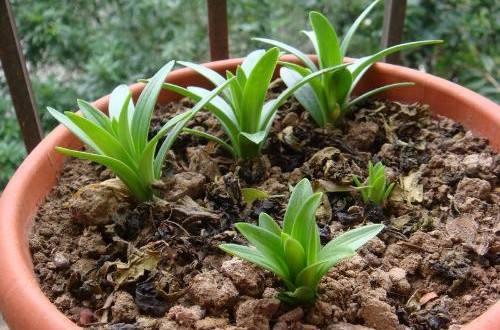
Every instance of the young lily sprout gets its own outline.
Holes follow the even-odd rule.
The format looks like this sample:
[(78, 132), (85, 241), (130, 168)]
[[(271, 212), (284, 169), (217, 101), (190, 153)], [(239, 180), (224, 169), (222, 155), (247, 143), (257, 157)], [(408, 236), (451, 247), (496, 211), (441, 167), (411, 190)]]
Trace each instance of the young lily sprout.
[(362, 184), (357, 176), (353, 177), (354, 184), (358, 187), (361, 193), (362, 198), (365, 203), (371, 202), (377, 205), (381, 205), (388, 198), (394, 187), (394, 183), (389, 183), (386, 177), (385, 168), (381, 162), (377, 162), (374, 166), (370, 160), (368, 169), (369, 173), (367, 178)]
[[(439, 44), (441, 40), (427, 40), (423, 41), (411, 42), (393, 46), (371, 55), (360, 58), (346, 68), (326, 74), (311, 81), (305, 86), (295, 92), (295, 97), (311, 115), (317, 124), (322, 127), (328, 124), (334, 125), (341, 120), (350, 107), (375, 94), (391, 88), (413, 85), (410, 81), (386, 85), (367, 92), (353, 99), (350, 98), (356, 86), (372, 64), (393, 53), (426, 45)], [(303, 31), (313, 44), (319, 63), (319, 70), (342, 64), (351, 40), (358, 27), (368, 14), (381, 0), (376, 0), (368, 6), (356, 20), (347, 32), (343, 40), (339, 42), (335, 29), (325, 16), (318, 12), (310, 12), (309, 18), (312, 31)], [(287, 86), (293, 85), (303, 77), (317, 71), (318, 67), (306, 54), (294, 47), (278, 41), (262, 38), (254, 39), (280, 48), (285, 51), (295, 55), (306, 67), (290, 63), (282, 63), (287, 68), (281, 69), (281, 77)]]
[(258, 225), (240, 222), (235, 225), (238, 230), (249, 242), (251, 246), (246, 246), (234, 244), (223, 244), (219, 247), (228, 253), (246, 260), (272, 272), (282, 279), (287, 289), (279, 294), (279, 298), (288, 303), (293, 304), (311, 303), (315, 299), (318, 285), (323, 276), (335, 265), (342, 260), (356, 254), (356, 250), (378, 234), (385, 227), (380, 224), (368, 225), (343, 233), (322, 247), (320, 241), (319, 231), (315, 218), (315, 213), (321, 202), (322, 193), (314, 193), (309, 180), (303, 179), (296, 186), (292, 192), (284, 218), (282, 227), (266, 213), (260, 213)]
[[(196, 71), (216, 86), (226, 83), (228, 79), (235, 77), (226, 90), (207, 104), (206, 108), (217, 117), (226, 133), (229, 140), (228, 142), (204, 132), (190, 129), (184, 131), (215, 141), (223, 146), (237, 159), (251, 159), (259, 155), (271, 128), (277, 110), (293, 93), (313, 79), (327, 73), (331, 74), (347, 66), (341, 64), (322, 70), (317, 70), (288, 84), (288, 88), (281, 93), (278, 97), (265, 101), (267, 92), (278, 62), (280, 52), (278, 48), (272, 48), (266, 51), (262, 50), (254, 51), (247, 56), (241, 65), (237, 67), (235, 74), (227, 70), (225, 78), (218, 73), (204, 66), (187, 62), (179, 62), (179, 63)], [(208, 90), (198, 87), (192, 87), (185, 88), (165, 83), (164, 88), (171, 90), (196, 101), (208, 94)]]
[[(107, 116), (88, 102), (81, 100), (77, 100), (82, 115), (68, 111), (63, 114), (48, 106), (49, 113), (65, 126), (93, 151), (86, 152), (57, 147), (56, 150), (66, 155), (95, 162), (103, 165), (110, 169), (128, 188), (131, 194), (140, 201), (150, 200), (153, 196), (152, 184), (160, 179), (164, 160), (173, 143), (189, 120), (231, 82), (225, 82), (213, 91), (207, 94), (189, 111), (177, 115), (167, 122), (152, 139), (148, 139), (151, 117), (163, 83), (168, 74), (174, 66), (173, 60), (161, 68), (149, 81), (142, 92), (135, 107), (129, 89), (126, 85), (121, 85), (114, 89), (110, 96)], [(157, 146), (161, 138), (166, 136), (156, 153)]]

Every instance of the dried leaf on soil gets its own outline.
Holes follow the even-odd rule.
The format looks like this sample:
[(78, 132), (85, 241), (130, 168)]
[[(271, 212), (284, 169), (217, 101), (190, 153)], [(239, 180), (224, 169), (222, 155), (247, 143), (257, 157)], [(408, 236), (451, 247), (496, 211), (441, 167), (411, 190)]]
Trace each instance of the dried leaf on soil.
[(419, 183), (422, 174), (420, 170), (410, 172), (407, 176), (400, 177), (399, 185), (395, 187), (390, 199), (394, 201), (405, 201), (408, 203), (418, 202), (419, 203), (423, 201), (423, 184)]
[(259, 200), (265, 200), (269, 198), (271, 196), (265, 191), (254, 188), (242, 188), (241, 191), (243, 199), (247, 204), (251, 205), (254, 201)]
[(173, 210), (174, 214), (180, 218), (183, 218), (183, 223), (201, 219), (208, 220), (218, 220), (219, 216), (199, 204), (194, 200), (188, 196), (184, 196), (178, 200)]
[[(138, 249), (135, 248), (131, 245), (129, 245), (127, 263), (119, 261), (111, 262), (107, 262), (102, 266), (109, 272), (108, 276), (115, 285), (115, 288), (119, 288), (122, 284), (133, 282), (140, 278), (145, 272), (154, 270), (157, 266), (161, 258), (161, 248), (165, 246), (166, 243), (162, 242), (152, 242)], [(114, 271), (109, 271), (114, 268)]]
[(318, 191), (330, 193), (337, 192), (349, 192), (355, 190), (354, 188), (348, 185), (341, 185), (332, 181), (328, 180), (319, 179), (314, 181), (313, 181), (312, 185), (315, 192), (320, 192)]

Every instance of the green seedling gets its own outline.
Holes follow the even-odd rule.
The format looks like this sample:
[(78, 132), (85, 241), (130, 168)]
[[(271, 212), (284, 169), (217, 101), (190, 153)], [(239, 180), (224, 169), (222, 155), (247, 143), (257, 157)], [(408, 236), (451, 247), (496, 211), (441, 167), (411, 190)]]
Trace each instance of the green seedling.
[[(389, 55), (400, 51), (413, 49), (421, 46), (437, 44), (443, 42), (440, 40), (426, 40), (395, 45), (371, 55), (356, 60), (346, 68), (325, 74), (312, 80), (306, 85), (295, 92), (295, 97), (311, 115), (313, 119), (319, 126), (324, 127), (328, 124), (335, 125), (340, 121), (352, 106), (376, 94), (391, 88), (414, 85), (410, 82), (400, 82), (379, 87), (354, 98), (350, 98), (355, 88), (371, 65)], [(282, 42), (264, 38), (256, 38), (254, 39), (280, 48), (284, 51), (293, 54), (302, 62), (304, 66), (291, 63), (280, 63), (286, 67), (280, 71), (280, 76), (287, 86), (293, 85), (298, 81), (316, 71), (339, 65), (343, 62), (352, 38), (361, 23), (369, 13), (382, 0), (376, 0), (368, 6), (356, 20), (347, 32), (341, 43), (333, 26), (323, 14), (313, 11), (308, 15), (312, 31), (303, 31), (313, 44), (318, 60), (319, 67), (305, 54), (298, 49)]]
[(380, 224), (368, 225), (343, 233), (322, 247), (320, 241), (319, 231), (315, 218), (315, 213), (321, 202), (322, 193), (314, 193), (309, 180), (303, 179), (297, 185), (292, 192), (281, 227), (272, 217), (265, 213), (260, 213), (258, 225), (240, 222), (235, 225), (237, 229), (249, 242), (250, 246), (246, 246), (234, 244), (221, 244), (220, 248), (230, 254), (241, 258), (257, 265), (272, 272), (283, 280), (287, 289), (279, 294), (279, 298), (290, 304), (305, 304), (313, 302), (316, 298), (317, 288), (322, 277), (335, 265), (342, 260), (356, 254), (356, 250), (378, 234), (385, 227)]
[[(63, 114), (49, 107), (50, 114), (77, 136), (92, 151), (86, 152), (59, 147), (55, 149), (65, 155), (88, 160), (104, 165), (112, 171), (128, 188), (131, 194), (139, 201), (145, 201), (151, 199), (154, 193), (152, 186), (161, 176), (164, 160), (175, 140), (189, 120), (200, 110), (205, 106), (232, 81), (228, 80), (221, 84), (213, 91), (207, 94), (190, 110), (175, 116), (166, 123), (153, 138), (148, 139), (151, 117), (164, 81), (174, 65), (173, 60), (161, 68), (148, 82), (141, 94), (135, 106), (131, 97), (131, 93), (126, 85), (121, 85), (114, 89), (109, 98), (108, 115), (103, 113), (86, 101), (77, 100), (82, 115), (68, 111)], [(157, 147), (163, 137), (164, 141)]]
[[(234, 75), (231, 71), (226, 71), (226, 77), (204, 66), (187, 62), (179, 62), (179, 63), (196, 71), (216, 86), (227, 83), (227, 79), (235, 78), (221, 95), (214, 98), (206, 105), (207, 109), (217, 117), (226, 133), (229, 141), (225, 141), (207, 133), (191, 129), (184, 130), (190, 133), (215, 141), (225, 148), (237, 159), (252, 159), (259, 155), (269, 133), (278, 108), (302, 86), (306, 85), (310, 81), (324, 74), (330, 74), (346, 67), (347, 65), (341, 64), (313, 72), (289, 84), (287, 88), (277, 97), (266, 101), (266, 95), (275, 71), (280, 53), (279, 48), (272, 48), (266, 51), (262, 50), (255, 50), (247, 56), (241, 65), (237, 67)], [(164, 88), (173, 91), (197, 101), (209, 93), (207, 89), (192, 86), (187, 88), (180, 87), (166, 82)]]
[(391, 193), (394, 187), (395, 183), (389, 183), (386, 177), (385, 168), (381, 162), (377, 162), (374, 166), (370, 160), (368, 170), (369, 173), (367, 178), (362, 184), (357, 175), (353, 177), (354, 184), (358, 187), (364, 202), (367, 203), (371, 202), (377, 205), (382, 205)]

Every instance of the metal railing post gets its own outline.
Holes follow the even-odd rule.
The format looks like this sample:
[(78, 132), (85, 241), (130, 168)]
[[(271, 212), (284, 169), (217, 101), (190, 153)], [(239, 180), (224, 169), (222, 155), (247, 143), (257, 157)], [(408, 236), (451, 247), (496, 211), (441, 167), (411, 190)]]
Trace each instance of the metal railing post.
[(26, 149), (29, 152), (42, 140), (43, 134), (41, 129), (30, 79), (27, 71), (24, 57), (16, 31), (15, 19), (8, 0), (0, 0), (0, 29), (1, 33), (0, 42), (0, 58), (7, 82), (22, 134)]
[[(407, 0), (385, 0), (384, 17), (382, 43), (382, 47), (385, 48), (401, 43), (403, 34), (406, 11)], [(399, 52), (386, 57), (385, 62), (393, 64), (401, 64), (401, 56)]]
[(208, 27), (210, 47), (210, 56), (212, 61), (230, 58), (229, 57), (228, 36), (227, 13), (227, 0), (207, 0), (208, 18)]

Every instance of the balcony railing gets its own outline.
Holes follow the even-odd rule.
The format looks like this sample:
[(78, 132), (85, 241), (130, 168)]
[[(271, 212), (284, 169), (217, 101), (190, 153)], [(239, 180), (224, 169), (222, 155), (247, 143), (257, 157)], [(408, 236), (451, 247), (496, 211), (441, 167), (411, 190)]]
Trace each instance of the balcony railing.
[[(0, 58), (16, 113), (26, 149), (29, 153), (42, 140), (43, 135), (30, 80), (25, 61), (17, 33), (15, 21), (9, 0), (0, 0), (0, 29), (1, 33), (0, 44)], [(227, 15), (227, 0), (206, 0), (208, 11), (208, 32), (211, 60), (221, 60), (229, 57)], [(382, 42), (382, 46), (387, 47), (399, 43), (402, 38), (406, 8), (406, 0), (385, 0), (385, 6)], [(400, 64), (399, 54), (388, 56), (385, 62)]]

